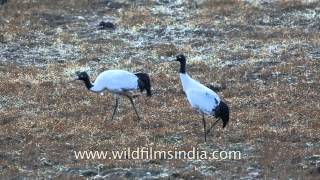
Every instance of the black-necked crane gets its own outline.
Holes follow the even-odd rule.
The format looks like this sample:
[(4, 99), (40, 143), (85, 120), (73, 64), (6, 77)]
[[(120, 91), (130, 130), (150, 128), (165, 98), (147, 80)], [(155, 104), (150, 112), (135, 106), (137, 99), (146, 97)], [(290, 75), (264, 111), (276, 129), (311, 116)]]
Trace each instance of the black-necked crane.
[[(189, 102), (193, 109), (197, 110), (202, 116), (205, 142), (207, 139), (207, 135), (217, 122), (221, 119), (223, 123), (223, 128), (226, 126), (229, 120), (229, 108), (220, 98), (213, 90), (203, 85), (197, 81), (191, 78), (186, 72), (186, 59), (184, 55), (178, 55), (175, 60), (180, 62), (180, 79), (182, 84), (183, 90), (185, 93)], [(213, 123), (211, 127), (207, 130), (206, 127), (205, 115), (212, 115), (217, 119), (215, 123)]]
[(90, 82), (90, 78), (87, 72), (76, 72), (77, 77), (76, 80), (80, 80), (84, 82), (88, 90), (97, 93), (103, 93), (104, 91), (108, 91), (115, 95), (115, 105), (111, 119), (112, 121), (117, 110), (119, 102), (119, 96), (123, 96), (127, 97), (130, 101), (139, 120), (140, 118), (138, 113), (134, 104), (133, 97), (135, 96), (132, 91), (139, 90), (141, 92), (146, 91), (146, 96), (151, 96), (151, 84), (149, 76), (147, 73), (133, 73), (123, 70), (106, 70), (98, 75), (93, 84)]

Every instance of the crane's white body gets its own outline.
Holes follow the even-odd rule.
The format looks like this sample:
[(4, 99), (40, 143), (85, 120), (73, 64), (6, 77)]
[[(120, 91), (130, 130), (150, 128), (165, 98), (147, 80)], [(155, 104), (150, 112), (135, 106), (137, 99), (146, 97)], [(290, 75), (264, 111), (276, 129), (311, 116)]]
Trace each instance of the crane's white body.
[(116, 94), (121, 93), (125, 91), (130, 91), (139, 89), (138, 88), (138, 77), (134, 74), (130, 72), (122, 70), (108, 70), (101, 73), (100, 73), (92, 85), (93, 85), (90, 89), (91, 91), (96, 92), (101, 92), (105, 90), (109, 91)]
[(207, 87), (203, 85), (197, 81), (193, 79), (186, 73), (180, 73), (180, 78), (183, 88), (188, 100), (192, 107), (202, 113), (210, 115), (214, 115), (214, 113), (216, 109), (220, 102), (220, 99), (218, 95), (213, 91)]
[[(182, 54), (176, 57), (176, 61), (180, 62), (180, 78), (183, 89), (186, 95), (188, 100), (192, 107), (202, 114), (202, 117), (205, 142), (207, 138), (207, 135), (214, 126), (219, 120), (223, 120), (223, 128), (226, 126), (229, 120), (229, 108), (220, 98), (214, 91), (195, 80), (190, 77), (186, 72), (186, 57)], [(208, 130), (207, 130), (206, 126), (205, 115), (214, 115), (215, 118), (218, 118), (218, 120), (214, 122)]]

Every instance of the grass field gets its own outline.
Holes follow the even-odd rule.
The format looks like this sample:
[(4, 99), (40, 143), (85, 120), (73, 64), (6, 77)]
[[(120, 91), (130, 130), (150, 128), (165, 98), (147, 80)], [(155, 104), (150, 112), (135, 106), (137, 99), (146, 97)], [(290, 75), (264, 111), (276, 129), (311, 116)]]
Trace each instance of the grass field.
[[(319, 179), (320, 175), (320, 30), (320, 1), (295, 0), (291, 1), (260, 0), (205, 0), (201, 1), (157, 0), (116, 1), (110, 0), (53, 0), (9, 0), (0, 7), (0, 179), (47, 178), (67, 179), (106, 178), (179, 178), (184, 179), (201, 178), (236, 179)], [(148, 72), (152, 78), (153, 96), (149, 98), (142, 95), (135, 99), (143, 120), (138, 123), (128, 100), (121, 98), (120, 111), (114, 120), (110, 121), (114, 100), (109, 92), (103, 96), (89, 92), (81, 82), (70, 83), (78, 69), (87, 71), (94, 79), (102, 70), (119, 68), (134, 72)], [(168, 61), (180, 52), (188, 57), (188, 71), (191, 76), (203, 83), (217, 83), (225, 85), (225, 89), (217, 93), (229, 104), (231, 111), (230, 124), (223, 130), (220, 123), (204, 143), (201, 116), (191, 109), (182, 91), (178, 74), (179, 64)], [(79, 160), (75, 158), (74, 151), (90, 150), (107, 151), (138, 147), (150, 147), (161, 150), (189, 150), (193, 147), (210, 152), (218, 150), (242, 152), (242, 160), (189, 160), (185, 159), (167, 160)], [(98, 30), (97, 26), (101, 20), (113, 22), (117, 27), (113, 30)], [(213, 123), (214, 117), (206, 117)]]

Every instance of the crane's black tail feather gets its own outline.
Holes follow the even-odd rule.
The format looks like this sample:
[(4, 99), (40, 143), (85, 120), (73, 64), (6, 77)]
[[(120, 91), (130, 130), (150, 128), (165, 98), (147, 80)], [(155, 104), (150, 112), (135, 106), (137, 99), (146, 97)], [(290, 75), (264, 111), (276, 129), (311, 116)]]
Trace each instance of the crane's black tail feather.
[(226, 103), (225, 103), (222, 101), (221, 100), (216, 110), (215, 115), (216, 118), (221, 118), (223, 122), (223, 128), (226, 127), (227, 123), (228, 125), (229, 119), (229, 108)]
[(143, 92), (145, 89), (147, 93), (147, 96), (152, 96), (151, 89), (151, 83), (149, 75), (146, 73), (136, 73), (135, 75), (137, 76), (139, 80), (138, 81), (138, 85), (141, 92)]

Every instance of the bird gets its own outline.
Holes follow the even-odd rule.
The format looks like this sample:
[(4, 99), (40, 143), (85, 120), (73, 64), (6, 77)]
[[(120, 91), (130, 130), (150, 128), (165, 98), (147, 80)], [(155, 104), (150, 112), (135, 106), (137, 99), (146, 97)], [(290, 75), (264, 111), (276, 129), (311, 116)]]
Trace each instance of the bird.
[(137, 96), (132, 91), (139, 90), (141, 92), (146, 91), (146, 97), (152, 97), (151, 88), (150, 76), (146, 73), (133, 73), (123, 70), (106, 70), (98, 75), (93, 83), (90, 82), (90, 77), (86, 71), (81, 71), (83, 72), (77, 71), (76, 74), (77, 76), (75, 80), (79, 80), (83, 81), (85, 85), (88, 90), (97, 93), (101, 93), (103, 96), (103, 92), (106, 91), (111, 92), (115, 97), (115, 104), (111, 119), (112, 121), (117, 111), (119, 101), (119, 96), (124, 96), (128, 98), (139, 120), (140, 118), (133, 101), (133, 98)]
[[(181, 84), (184, 92), (187, 97), (188, 102), (189, 102), (193, 109), (197, 110), (202, 116), (203, 125), (205, 142), (207, 141), (207, 135), (214, 126), (222, 119), (223, 124), (222, 128), (225, 128), (229, 121), (229, 108), (227, 104), (221, 100), (219, 96), (213, 90), (197, 81), (191, 78), (186, 71), (186, 57), (182, 54), (176, 56), (176, 61), (180, 62), (180, 72), (179, 70)], [(205, 115), (211, 115), (218, 119), (213, 124), (209, 129), (206, 129), (206, 124)]]

